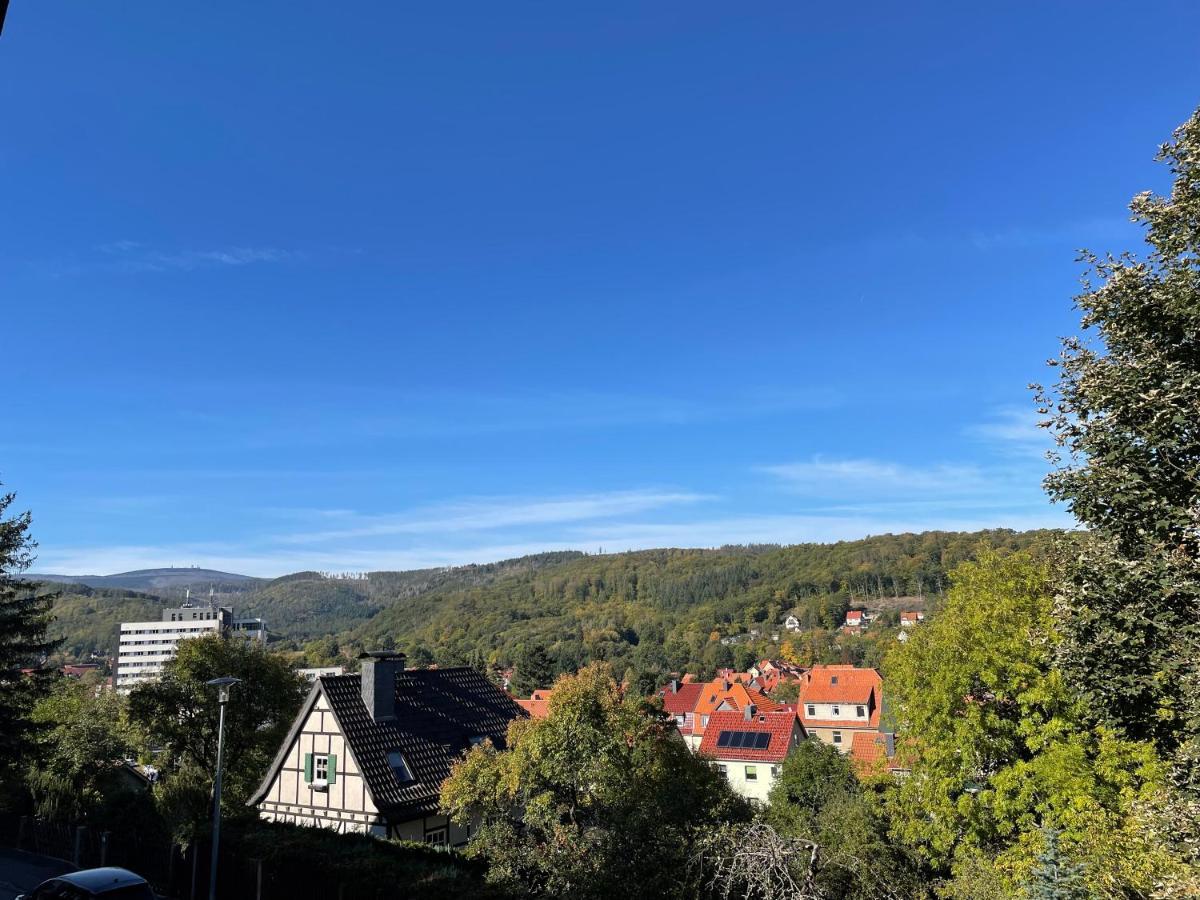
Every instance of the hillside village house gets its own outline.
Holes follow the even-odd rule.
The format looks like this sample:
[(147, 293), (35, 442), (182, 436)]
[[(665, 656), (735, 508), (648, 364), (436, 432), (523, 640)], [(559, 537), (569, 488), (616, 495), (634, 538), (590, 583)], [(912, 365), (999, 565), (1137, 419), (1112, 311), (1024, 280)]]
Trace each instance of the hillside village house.
[(779, 777), (787, 755), (805, 736), (804, 729), (793, 711), (785, 709), (765, 712), (751, 704), (739, 711), (720, 711), (712, 714), (699, 749), (700, 754), (712, 758), (734, 791), (751, 800), (766, 804), (772, 788)]
[(440, 788), (455, 762), (473, 745), (487, 740), (503, 750), (509, 722), (527, 714), (505, 693), (472, 668), (405, 669), (403, 654), (376, 652), (361, 656), (361, 673), (318, 677), (265, 777), (247, 805), (257, 806), (262, 819), (459, 847), (469, 839), (469, 828), (456, 827), (437, 811)]
[(781, 707), (753, 685), (757, 681), (756, 677), (745, 673), (740, 673), (742, 680), (720, 675), (712, 681), (699, 684), (673, 681), (659, 691), (658, 696), (662, 697), (665, 711), (673, 716), (686, 745), (694, 752), (699, 749), (711, 716), (718, 711), (740, 711), (753, 704), (760, 710), (774, 710)]
[(902, 777), (910, 773), (908, 758), (912, 751), (898, 756), (896, 734), (887, 732), (856, 731), (853, 735), (850, 757), (853, 768), (859, 776), (864, 778), (887, 774), (897, 777)]
[(516, 703), (529, 714), (531, 718), (539, 719), (546, 718), (549, 713), (549, 702), (553, 689), (537, 689), (532, 692), (530, 699), (517, 699)]
[(836, 747), (843, 753), (850, 753), (854, 733), (860, 731), (878, 732), (882, 697), (882, 679), (875, 669), (861, 669), (848, 665), (818, 665), (809, 670), (801, 679), (798, 703), (799, 716), (808, 734)]
[(900, 624), (902, 628), (910, 628), (916, 625), (920, 622), (924, 620), (924, 613), (920, 611), (902, 611), (900, 614)]

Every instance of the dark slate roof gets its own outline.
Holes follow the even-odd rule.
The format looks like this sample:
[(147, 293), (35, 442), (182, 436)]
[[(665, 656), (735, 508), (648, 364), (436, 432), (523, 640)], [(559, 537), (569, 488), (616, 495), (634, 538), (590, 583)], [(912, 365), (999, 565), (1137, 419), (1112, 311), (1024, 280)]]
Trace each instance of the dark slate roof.
[[(441, 786), (455, 762), (469, 748), (472, 737), (485, 737), (502, 750), (510, 721), (527, 715), (509, 696), (476, 670), (465, 666), (433, 669), (410, 669), (396, 675), (396, 720), (373, 722), (361, 697), (361, 677), (358, 673), (318, 678), (312, 697), (323, 690), (367, 784), (373, 800), (382, 813), (400, 817), (435, 813)], [(415, 780), (400, 783), (389, 764), (388, 753), (397, 750), (402, 753)], [(280, 760), (295, 739), (311, 704), (307, 703), (280, 753)], [(272, 770), (252, 804), (262, 797), (274, 776)]]

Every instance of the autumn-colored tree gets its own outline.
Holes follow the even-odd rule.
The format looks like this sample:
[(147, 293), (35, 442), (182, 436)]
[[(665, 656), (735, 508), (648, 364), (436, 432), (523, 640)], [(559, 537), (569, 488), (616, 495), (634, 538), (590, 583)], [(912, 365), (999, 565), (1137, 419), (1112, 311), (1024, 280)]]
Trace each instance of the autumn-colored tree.
[(547, 718), (516, 720), (510, 728), (505, 751), (486, 744), (472, 749), (443, 785), (442, 804), (455, 821), (480, 823), (467, 852), (487, 860), (491, 880), (522, 894), (574, 898), (665, 898), (690, 896), (685, 872), (695, 834), (720, 823), (748, 819), (749, 810), (710, 763), (688, 752), (672, 721), (655, 705), (621, 693), (607, 664), (594, 664), (556, 681)]

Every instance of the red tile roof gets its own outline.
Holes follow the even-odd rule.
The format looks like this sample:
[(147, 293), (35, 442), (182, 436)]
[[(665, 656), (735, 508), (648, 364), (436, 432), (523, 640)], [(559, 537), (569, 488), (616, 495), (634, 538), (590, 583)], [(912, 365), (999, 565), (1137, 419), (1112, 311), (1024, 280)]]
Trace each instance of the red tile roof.
[[(747, 721), (742, 711), (725, 711), (712, 713), (698, 752), (716, 759), (730, 759), (778, 763), (784, 760), (794, 744), (793, 737), (802, 738), (802, 729), (798, 728), (795, 715), (786, 710), (756, 713), (751, 720)], [(717, 747), (721, 731), (745, 731), (770, 734), (770, 741), (768, 747), (760, 749)]]
[(877, 699), (881, 694), (882, 680), (876, 669), (862, 669), (847, 665), (835, 665), (823, 666), (817, 665), (807, 672), (801, 681), (800, 702), (861, 704), (868, 702), (874, 693)]
[(669, 714), (677, 716), (693, 712), (695, 709), (704, 685), (699, 683), (682, 683), (673, 691), (670, 683), (658, 692), (663, 699), (664, 710)]
[(546, 718), (548, 714), (549, 701), (552, 694), (552, 689), (538, 689), (533, 691), (530, 699), (516, 699), (517, 704), (527, 711), (531, 717), (537, 719)]
[(852, 610), (847, 612), (846, 617), (846, 624), (858, 624), (862, 622), (863, 618), (863, 614), (861, 610)]
[(909, 741), (897, 741), (895, 734), (863, 731), (853, 735), (850, 753), (851, 762), (857, 774), (861, 777), (868, 777), (881, 774), (901, 772), (910, 768), (912, 763), (912, 747)]

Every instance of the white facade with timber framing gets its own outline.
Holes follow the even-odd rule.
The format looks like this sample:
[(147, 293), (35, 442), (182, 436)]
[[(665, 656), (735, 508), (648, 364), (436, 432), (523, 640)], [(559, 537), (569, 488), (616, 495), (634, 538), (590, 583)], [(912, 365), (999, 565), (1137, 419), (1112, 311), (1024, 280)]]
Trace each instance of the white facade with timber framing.
[(250, 800), (262, 819), (460, 847), (469, 838), (469, 830), (453, 825), (437, 811), (440, 787), (455, 761), (473, 744), (486, 739), (503, 748), (509, 722), (525, 713), (504, 693), (476, 671), (465, 667), (405, 670), (403, 656), (383, 653), (364, 655), (361, 674), (324, 676), (316, 681), (258, 791)]

